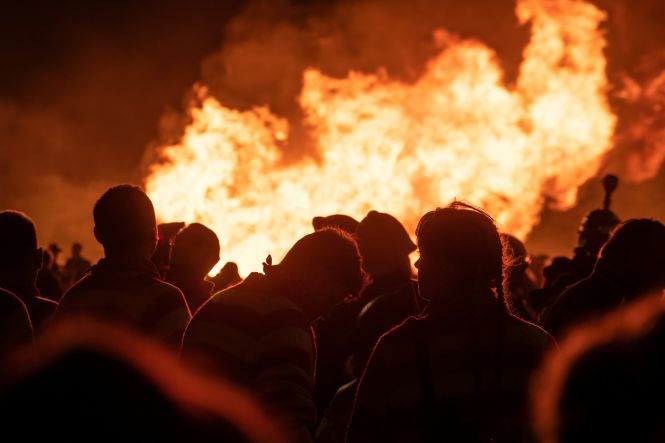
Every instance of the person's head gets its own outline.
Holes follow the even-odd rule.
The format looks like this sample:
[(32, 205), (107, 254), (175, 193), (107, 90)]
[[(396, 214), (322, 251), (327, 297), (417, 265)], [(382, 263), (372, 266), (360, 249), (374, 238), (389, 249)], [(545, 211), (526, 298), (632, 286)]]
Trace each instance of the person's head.
[(170, 352), (154, 342), (129, 331), (80, 319), (60, 323), (36, 340), (34, 349), (27, 349), (2, 362), (3, 377), (0, 387), (0, 412), (3, 418), (3, 432), (7, 435), (23, 435), (27, 440), (106, 441), (119, 441), (131, 436), (140, 441), (188, 441), (283, 442), (282, 432), (266, 415), (258, 404), (244, 392), (220, 377), (206, 378), (196, 373)]
[(71, 248), (72, 257), (79, 257), (83, 248), (81, 244), (77, 242), (76, 242), (72, 244), (72, 250)]
[(50, 245), (49, 243), (48, 249), (54, 257), (57, 257), (61, 251), (61, 249), (58, 245), (57, 243), (51, 243)]
[(215, 285), (215, 291), (220, 291), (232, 286), (242, 281), (242, 277), (240, 276), (239, 271), (238, 265), (234, 262), (226, 262), (217, 275), (211, 278)]
[(338, 228), (350, 234), (354, 234), (358, 226), (359, 222), (350, 216), (343, 214), (334, 214), (329, 216), (318, 216), (313, 218), (312, 223), (313, 228), (317, 231), (322, 229), (331, 227)]
[(43, 253), (42, 268), (50, 269), (52, 262), (54, 258), (51, 252), (47, 250), (43, 250)]
[(503, 301), (502, 275), (503, 261), (503, 249), (498, 230), (492, 218), (483, 211), (471, 205), (460, 202), (454, 202), (447, 207), (430, 211), (421, 218), (416, 231), (420, 256), (416, 264), (418, 271), (418, 283), (421, 295), (430, 300), (432, 309), (442, 304), (451, 307), (464, 301), (459, 297), (476, 293), (485, 292), (490, 289), (496, 289), (498, 300)]
[(290, 294), (284, 294), (290, 297), (306, 311), (312, 320), (326, 314), (334, 306), (347, 299), (357, 297), (365, 285), (366, 277), (362, 269), (362, 262), (355, 240), (347, 233), (337, 228), (326, 228), (307, 235), (297, 241), (278, 265), (267, 267), (266, 272), (269, 278), (272, 274), (285, 287)]
[(562, 341), (559, 349), (551, 353), (534, 379), (531, 391), (535, 429), (541, 443), (570, 443), (598, 441), (637, 442), (665, 442), (665, 423), (662, 418), (665, 411), (663, 400), (665, 396), (665, 346), (665, 312), (661, 295), (654, 295), (617, 310), (600, 320), (577, 328)]
[(220, 245), (217, 235), (211, 230), (202, 224), (198, 223), (192, 223), (181, 229), (172, 240), (170, 264), (170, 272), (175, 274), (186, 275), (199, 279), (203, 279), (212, 268), (220, 260)]
[(578, 245), (588, 251), (592, 255), (597, 253), (609, 238), (611, 233), (620, 222), (618, 216), (611, 211), (602, 209), (597, 209), (592, 211), (584, 217), (578, 231), (579, 236)]
[[(665, 287), (665, 225), (656, 220), (644, 219), (633, 219), (622, 223), (612, 234), (610, 238), (600, 252), (595, 271), (597, 274), (606, 275), (627, 287), (639, 291), (645, 291), (661, 289)], [(637, 293), (633, 295), (641, 295)]]
[(94, 206), (93, 215), (95, 225), (94, 230), (95, 237), (104, 248), (105, 256), (139, 256), (149, 259), (155, 249), (157, 240), (155, 212), (152, 203), (148, 197), (139, 187), (131, 185), (120, 185), (108, 189), (99, 199)]
[(38, 270), (42, 267), (43, 253), (38, 246), (35, 226), (30, 218), (23, 213), (11, 210), (0, 211), (0, 286), (10, 286), (34, 284)]
[(364, 269), (374, 278), (398, 272), (404, 274), (405, 277), (409, 277), (411, 273), (409, 254), (415, 250), (416, 246), (401, 223), (394, 217), (388, 214), (375, 211), (370, 211), (360, 223), (356, 231), (356, 236), (363, 261)]

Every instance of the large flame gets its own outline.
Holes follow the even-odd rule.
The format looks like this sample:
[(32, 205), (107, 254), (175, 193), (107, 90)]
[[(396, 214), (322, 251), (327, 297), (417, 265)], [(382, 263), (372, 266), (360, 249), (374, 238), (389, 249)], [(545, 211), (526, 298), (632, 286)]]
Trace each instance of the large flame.
[(460, 198), (481, 205), (496, 217), (503, 230), (524, 238), (535, 224), (546, 199), (562, 209), (574, 204), (578, 186), (595, 174), (604, 153), (610, 149), (615, 120), (606, 100), (606, 62), (602, 53), (605, 42), (598, 27), (605, 13), (581, 0), (540, 1), (524, 0), (517, 2), (516, 13), (521, 23), (531, 22), (531, 35), (515, 85), (506, 86), (495, 53), (481, 42), (458, 39), (440, 30), (434, 34), (442, 49), (415, 83), (409, 84), (390, 79), (382, 70), (374, 74), (350, 72), (345, 79), (330, 78), (314, 68), (306, 70), (299, 102), (319, 153), (288, 164), (282, 162), (282, 145), (288, 142), (289, 123), (261, 106), (245, 112), (227, 108), (200, 89), (200, 101), (190, 107), (191, 120), (179, 143), (161, 148), (160, 161), (153, 165), (145, 185), (161, 220), (199, 221), (213, 228), (220, 237), (223, 260), (237, 261), (244, 272), (256, 269), (268, 252), (280, 257), (295, 240), (311, 230), (311, 217), (341, 212), (361, 218), (372, 208), (394, 214), (412, 229), (424, 211)]

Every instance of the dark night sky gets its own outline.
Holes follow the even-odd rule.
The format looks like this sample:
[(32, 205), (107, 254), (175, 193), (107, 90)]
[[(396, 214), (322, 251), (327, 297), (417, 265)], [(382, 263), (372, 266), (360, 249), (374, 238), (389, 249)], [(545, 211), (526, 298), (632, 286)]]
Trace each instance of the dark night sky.
[[(529, 30), (517, 26), (511, 1), (485, 2), (478, 0), (463, 2), (394, 1), (374, 2), (385, 6), (363, 9), (359, 5), (372, 2), (274, 2), (254, 3), (206, 0), (178, 1), (16, 2), (0, 4), (0, 208), (10, 207), (25, 211), (35, 219), (42, 242), (82, 240), (91, 257), (100, 253), (91, 236), (91, 208), (95, 198), (110, 184), (128, 181), (141, 182), (140, 166), (148, 144), (158, 138), (160, 119), (168, 108), (179, 110), (190, 86), (203, 78), (226, 104), (243, 107), (264, 99), (278, 112), (289, 115), (293, 92), (299, 88), (297, 73), (300, 65), (315, 64), (331, 75), (342, 75), (347, 68), (373, 70), (382, 65), (398, 76), (411, 77), (432, 50), (422, 42), (435, 26), (441, 26), (467, 37), (477, 37), (497, 50), (509, 80), (514, 73)], [(612, 75), (625, 72), (639, 80), (654, 54), (665, 50), (665, 8), (660, 0), (630, 1), (598, 1), (611, 14), (607, 26), (609, 44), (608, 55)], [(535, 231), (529, 244), (536, 252), (571, 250), (580, 217), (601, 202), (599, 185), (590, 184), (582, 188), (579, 207), (565, 213), (546, 212), (542, 223)], [(639, 185), (622, 185), (616, 195), (616, 209), (625, 217), (644, 215), (665, 219), (665, 174), (662, 167), (658, 176)], [(243, 61), (238, 56), (249, 42), (259, 42), (274, 59), (275, 72), (266, 73), (267, 81), (258, 76), (256, 82), (242, 83), (223, 70)], [(334, 57), (306, 41), (312, 34), (335, 36)], [(285, 78), (279, 93), (265, 98), (257, 94), (276, 76)], [(280, 56), (294, 64), (290, 72), (281, 71)], [(610, 170), (622, 161), (619, 149), (608, 164)]]

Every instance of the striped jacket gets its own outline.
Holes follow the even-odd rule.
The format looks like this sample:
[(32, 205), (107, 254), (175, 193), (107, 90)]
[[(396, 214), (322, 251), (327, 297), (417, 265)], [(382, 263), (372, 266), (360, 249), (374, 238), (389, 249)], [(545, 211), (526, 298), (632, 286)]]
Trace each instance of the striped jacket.
[(309, 434), (315, 422), (316, 414), (313, 398), (313, 387), (315, 356), (315, 343), (309, 319), (299, 307), (287, 298), (273, 293), (265, 286), (265, 275), (252, 274), (242, 283), (216, 294), (195, 313), (185, 333), (182, 350), (184, 356), (204, 361), (210, 369), (247, 388), (256, 395), (293, 430), (302, 437)]
[(31, 342), (33, 337), (33, 332), (31, 323), (26, 306), (16, 295), (6, 290), (0, 289), (0, 356), (4, 355), (18, 345), (20, 345)]
[(114, 262), (103, 258), (99, 263), (91, 268), (88, 273), (65, 293), (56, 312), (56, 320), (73, 315), (84, 315), (110, 322), (127, 326), (168, 345), (177, 348), (180, 344), (184, 330), (191, 316), (183, 295), (179, 289), (159, 279), (155, 268), (150, 261)]
[(543, 352), (554, 343), (551, 337), (540, 328), (508, 314), (488, 304), (475, 312), (473, 320), (449, 313), (436, 317), (432, 315), (409, 319), (381, 337), (370, 358), (359, 386), (347, 436), (348, 442), (485, 441), (521, 441), (527, 436), (527, 390), (531, 374), (539, 365)]

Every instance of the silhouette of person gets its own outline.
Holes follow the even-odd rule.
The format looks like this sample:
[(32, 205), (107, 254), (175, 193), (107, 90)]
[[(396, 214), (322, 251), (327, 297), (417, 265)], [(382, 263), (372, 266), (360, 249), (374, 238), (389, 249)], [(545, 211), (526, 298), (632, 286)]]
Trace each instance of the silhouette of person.
[(331, 443), (344, 442), (353, 405), (360, 378), (373, 349), (380, 337), (392, 328), (400, 324), (406, 318), (401, 318), (392, 316), (396, 311), (390, 309), (393, 304), (389, 297), (379, 297), (366, 305), (358, 315), (357, 322), (351, 342), (351, 355), (347, 362), (347, 367), (352, 377), (351, 381), (342, 385), (336, 392), (329, 405), (325, 410), (325, 414), (318, 426), (316, 435), (318, 443)]
[(28, 311), (25, 305), (17, 296), (6, 290), (0, 288), (0, 358), (4, 358), (8, 353), (17, 347), (32, 342), (33, 336), (33, 330)]
[(214, 285), (214, 291), (217, 292), (226, 289), (239, 283), (243, 280), (239, 273), (238, 265), (233, 262), (227, 262), (221, 269), (218, 274), (210, 279)]
[(536, 433), (541, 443), (614, 442), (663, 442), (665, 435), (664, 408), (665, 385), (663, 374), (665, 370), (665, 314), (662, 298), (664, 294), (649, 296), (622, 307), (600, 319), (575, 328), (561, 344), (560, 353), (548, 357), (533, 385), (532, 395)]
[(646, 219), (634, 219), (621, 224), (614, 232), (601, 251), (593, 272), (589, 277), (570, 287), (558, 297), (546, 315), (543, 324), (545, 329), (557, 338), (561, 337), (572, 325), (580, 323), (601, 315), (627, 302), (652, 291), (665, 288), (665, 226), (658, 221)]
[(90, 262), (81, 256), (82, 244), (74, 242), (71, 251), (72, 256), (67, 261), (65, 265), (65, 272), (68, 277), (70, 286), (76, 283), (88, 270), (91, 266)]
[(364, 285), (364, 276), (356, 243), (349, 235), (338, 229), (327, 228), (310, 234), (298, 240), (278, 265), (272, 265), (270, 258), (264, 266), (264, 274), (252, 273), (242, 283), (216, 294), (196, 312), (186, 331), (183, 342), (183, 355), (204, 360), (210, 370), (214, 370), (245, 386), (260, 397), (276, 416), (294, 433), (294, 441), (310, 441), (316, 415), (313, 392), (315, 352), (316, 346), (311, 327), (312, 322), (349, 297), (356, 297)]
[(553, 344), (552, 338), (543, 330), (508, 313), (503, 302), (503, 253), (501, 240), (494, 221), (483, 211), (465, 203), (454, 202), (450, 206), (427, 213), (420, 221), (416, 232), (420, 257), (417, 263), (419, 292), (430, 303), (421, 318), (412, 317), (382, 336), (372, 352), (359, 385), (347, 436), (348, 442), (397, 441), (520, 441), (526, 433), (526, 398), (529, 376), (538, 365), (545, 349)]
[(5, 210), (0, 212), (0, 286), (18, 296), (27, 307), (35, 332), (39, 333), (50, 320), (57, 306), (56, 302), (41, 296), (36, 285), (37, 274), (42, 265), (43, 257), (43, 251), (38, 247), (35, 227), (31, 219), (26, 215), (17, 211)]
[(57, 318), (78, 315), (92, 316), (106, 321), (119, 323), (133, 328), (174, 347), (178, 347), (185, 327), (190, 318), (190, 313), (183, 295), (179, 289), (159, 279), (156, 268), (150, 259), (156, 245), (156, 225), (154, 208), (149, 198), (138, 186), (120, 185), (108, 189), (97, 201), (93, 209), (94, 235), (103, 247), (105, 256), (65, 293), (56, 314)]
[(162, 441), (286, 443), (285, 435), (266, 415), (260, 406), (239, 389), (223, 379), (212, 380), (201, 377), (177, 360), (173, 354), (152, 341), (113, 327), (77, 321), (67, 324), (59, 324), (48, 336), (36, 341), (34, 352), (23, 352), (15, 356), (0, 391), (0, 412), (3, 418), (3, 431), (6, 436), (18, 436), (27, 441)]
[(58, 302), (62, 296), (63, 292), (59, 279), (53, 271), (52, 263), (53, 259), (50, 251), (44, 251), (42, 265), (37, 274), (36, 285), (42, 297)]
[(220, 259), (220, 247), (217, 235), (205, 226), (199, 223), (193, 223), (181, 229), (173, 239), (171, 250), (169, 271), (167, 273), (166, 281), (178, 287), (184, 294), (191, 312), (195, 312), (200, 306), (212, 296), (214, 285), (215, 284), (205, 279), (208, 273)]
[(570, 286), (589, 276), (593, 270), (599, 251), (609, 238), (611, 232), (620, 222), (619, 217), (610, 209), (612, 193), (616, 190), (618, 183), (617, 177), (612, 175), (606, 175), (602, 182), (605, 191), (605, 195), (602, 209), (595, 209), (585, 216), (578, 231), (579, 236), (578, 245), (575, 249), (573, 258), (563, 257), (555, 257), (550, 265), (544, 269), (545, 282), (542, 288), (535, 289), (530, 297), (536, 306), (541, 306), (541, 317), (545, 316), (547, 310), (558, 296)]
[(360, 311), (370, 303), (375, 305), (373, 309), (385, 320), (376, 323), (382, 325), (382, 329), (376, 332), (375, 339), (410, 316), (420, 314), (422, 301), (418, 298), (417, 283), (411, 279), (412, 270), (409, 254), (417, 248), (403, 226), (396, 218), (388, 214), (375, 211), (370, 211), (357, 226), (355, 232), (363, 262), (363, 267), (371, 278), (371, 282), (363, 291), (359, 300), (354, 303), (339, 305), (326, 317), (317, 322), (316, 331), (319, 348), (317, 359), (317, 377), (315, 391), (318, 410), (326, 409), (339, 387), (350, 380), (346, 365), (347, 360), (350, 355), (355, 334), (354, 328)]
[(520, 240), (513, 236), (508, 234), (501, 234), (502, 239), (510, 257), (510, 262), (506, 268), (506, 290), (504, 294), (507, 307), (512, 314), (532, 323), (537, 323), (539, 319), (538, 313), (531, 303), (530, 295), (536, 286), (529, 272), (529, 260), (527, 251), (525, 246)]

